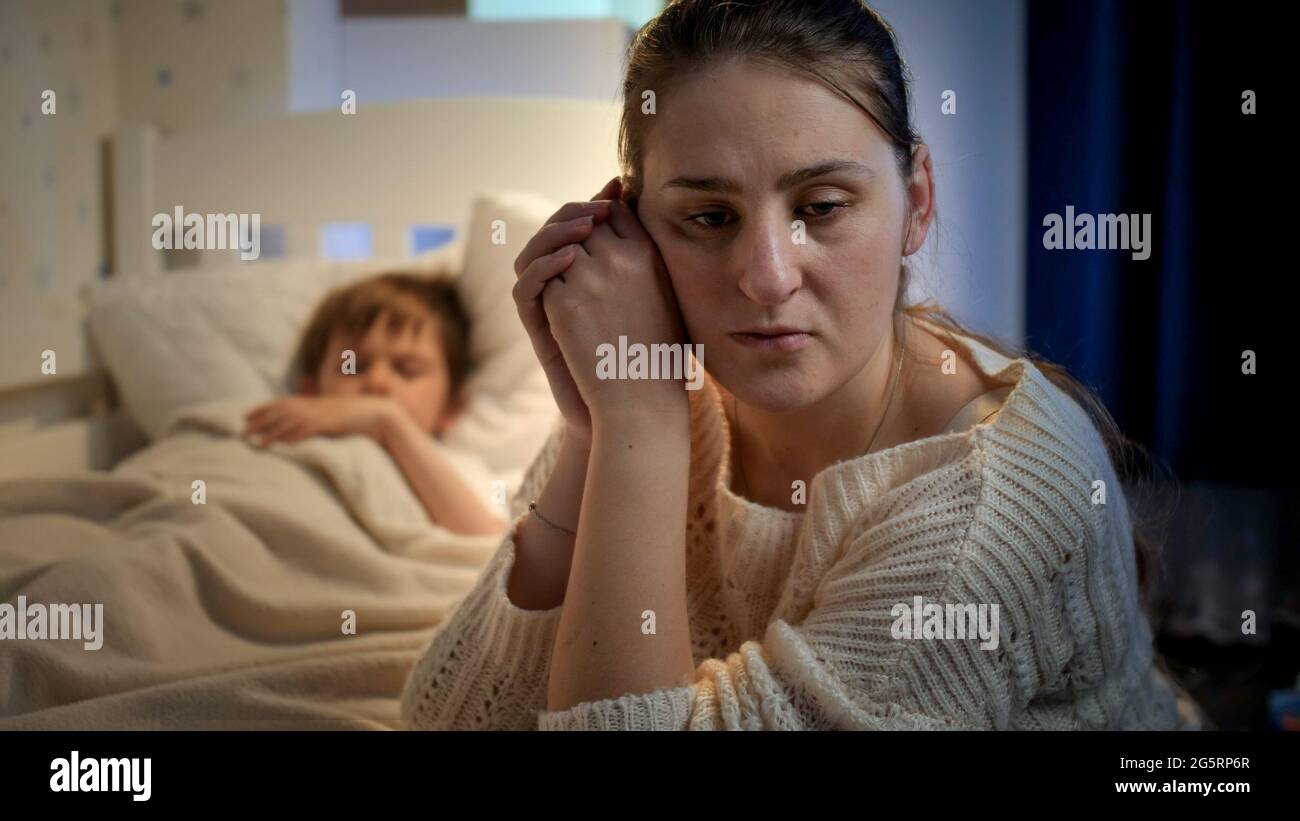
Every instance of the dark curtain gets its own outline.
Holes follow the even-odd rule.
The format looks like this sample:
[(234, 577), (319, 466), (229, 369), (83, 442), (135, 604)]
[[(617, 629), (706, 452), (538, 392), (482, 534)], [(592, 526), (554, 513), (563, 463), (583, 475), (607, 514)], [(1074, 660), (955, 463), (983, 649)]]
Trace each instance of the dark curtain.
[[(1031, 349), (1061, 364), (1098, 391), (1124, 432), (1173, 468), (1180, 480), (1201, 480), (1255, 487), (1295, 486), (1293, 415), (1287, 411), (1296, 372), (1285, 331), (1298, 323), (1288, 294), (1295, 264), (1285, 250), (1296, 232), (1284, 226), (1292, 152), (1273, 154), (1263, 138), (1277, 131), (1292, 102), (1269, 91), (1285, 94), (1273, 40), (1286, 30), (1267, 4), (1191, 2), (1037, 2), (1028, 3), (1029, 161), (1026, 340)], [(1064, 213), (1068, 204), (1079, 214), (1152, 214), (1152, 256), (1141, 262), (1122, 250), (1045, 250), (1043, 216)], [(1258, 114), (1242, 114), (1243, 90), (1256, 92)], [(1255, 351), (1257, 374), (1242, 374), (1243, 351)]]

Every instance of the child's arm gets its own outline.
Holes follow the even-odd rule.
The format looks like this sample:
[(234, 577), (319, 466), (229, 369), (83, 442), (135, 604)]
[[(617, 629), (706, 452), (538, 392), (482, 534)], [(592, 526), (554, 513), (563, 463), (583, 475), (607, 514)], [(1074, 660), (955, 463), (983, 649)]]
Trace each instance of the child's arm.
[(318, 435), (335, 436), (353, 434), (368, 436), (384, 447), (397, 464), (431, 520), (453, 532), (465, 535), (499, 535), (506, 527), (463, 481), (432, 438), (390, 399), (370, 396), (293, 396), (278, 399), (254, 409), (248, 413), (246, 435), (260, 436), (263, 447), (274, 442), (294, 443)]
[(431, 520), (453, 532), (465, 535), (498, 535), (504, 531), (504, 523), (481, 501), (481, 497), (466, 485), (430, 435), (424, 431), (405, 413), (397, 411), (386, 415), (377, 438), (398, 465)]

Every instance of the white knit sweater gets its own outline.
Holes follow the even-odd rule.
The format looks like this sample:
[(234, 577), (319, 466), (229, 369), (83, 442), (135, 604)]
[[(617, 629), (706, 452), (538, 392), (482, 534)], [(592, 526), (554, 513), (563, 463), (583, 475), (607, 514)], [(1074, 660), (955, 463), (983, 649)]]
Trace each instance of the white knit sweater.
[[(1134, 552), (1126, 503), (1098, 433), (1081, 409), (1025, 359), (1012, 360), (962, 336), (980, 370), (1015, 387), (995, 419), (970, 429), (907, 443), (830, 466), (811, 481), (803, 514), (768, 508), (737, 497), (729, 488), (730, 430), (712, 382), (691, 393), (691, 472), (686, 540), (689, 618), (696, 669), (693, 684), (547, 711), (546, 697), (552, 648), (562, 607), (532, 612), (512, 605), (505, 591), (516, 548), (509, 534), (472, 591), (437, 633), (407, 682), (401, 708), (408, 727), (434, 729), (909, 729), (916, 728), (997, 729), (1171, 728), (1176, 725), (1175, 697), (1152, 665), (1152, 634), (1138, 606)], [(916, 600), (929, 604), (997, 604), (1000, 612), (998, 649), (981, 649), (980, 638), (895, 638), (895, 606)], [(512, 506), (516, 526), (552, 471), (563, 433), (558, 427), (533, 463)], [(1105, 504), (1094, 504), (1094, 480), (1105, 482)]]

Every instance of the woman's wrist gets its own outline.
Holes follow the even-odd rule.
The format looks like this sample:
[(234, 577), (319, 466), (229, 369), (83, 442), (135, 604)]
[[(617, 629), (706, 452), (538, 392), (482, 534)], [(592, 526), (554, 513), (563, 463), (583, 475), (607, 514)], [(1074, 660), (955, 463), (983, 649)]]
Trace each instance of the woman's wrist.
[(564, 429), (564, 433), (561, 448), (571, 450), (578, 453), (585, 453), (589, 454), (592, 442), (592, 435), (590, 427), (582, 428), (572, 424), (567, 424)]
[(596, 441), (611, 440), (627, 443), (642, 442), (652, 444), (661, 444), (677, 441), (690, 442), (690, 421), (689, 400), (683, 392), (677, 400), (667, 403), (609, 410), (601, 413), (593, 413), (593, 423), (592, 448)]
[(536, 512), (563, 531), (576, 531), (578, 518), (581, 508), (584, 486), (590, 455), (590, 443), (580, 435), (569, 437), (573, 429), (569, 428), (565, 432), (555, 463), (546, 484), (536, 499), (526, 500), (537, 504)]

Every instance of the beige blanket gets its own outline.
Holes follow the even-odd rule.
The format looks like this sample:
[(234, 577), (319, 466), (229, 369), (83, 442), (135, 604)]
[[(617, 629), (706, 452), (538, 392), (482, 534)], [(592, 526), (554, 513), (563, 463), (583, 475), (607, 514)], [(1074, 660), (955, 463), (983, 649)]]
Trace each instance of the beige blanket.
[[(494, 537), (460, 537), (430, 523), (397, 468), (382, 448), (364, 437), (322, 438), (262, 450), (238, 437), (244, 406), (217, 402), (181, 416), (171, 434), (107, 472), (45, 479), (0, 481), (0, 604), (103, 604), (102, 647), (87, 650), (83, 641), (30, 638), (0, 640), (0, 729), (255, 728), (394, 728), (400, 724), (398, 699), (406, 676), (440, 623), (469, 589), (500, 541)], [(486, 474), (462, 457), (466, 477), (488, 497)], [(203, 481), (206, 503), (195, 504), (195, 480)]]

